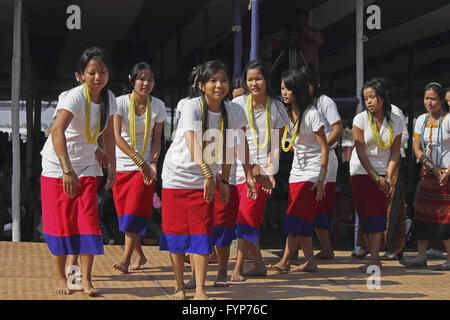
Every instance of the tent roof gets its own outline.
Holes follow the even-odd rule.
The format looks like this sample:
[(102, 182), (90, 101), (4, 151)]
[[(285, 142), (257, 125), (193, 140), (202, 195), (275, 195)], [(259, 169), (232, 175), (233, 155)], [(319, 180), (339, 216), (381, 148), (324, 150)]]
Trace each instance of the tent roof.
[[(72, 84), (76, 61), (82, 50), (89, 46), (99, 45), (108, 49), (111, 54), (114, 66), (113, 89), (119, 89), (131, 66), (141, 59), (150, 62), (156, 70), (157, 79), (164, 67), (164, 79), (159, 79), (158, 91), (163, 85), (175, 87), (185, 80), (186, 73), (195, 63), (202, 48), (204, 34), (201, 9), (208, 8), (209, 18), (208, 40), (211, 45), (210, 56), (232, 64), (232, 35), (230, 31), (232, 23), (231, 1), (217, 0), (126, 0), (24, 0), (23, 25), (29, 36), (29, 48), (33, 66), (33, 73), (43, 99), (55, 99), (58, 93)], [(423, 85), (432, 80), (448, 84), (450, 72), (449, 44), (450, 28), (450, 5), (447, 0), (428, 0), (425, 6), (422, 0), (364, 0), (365, 5), (376, 4), (381, 8), (382, 30), (363, 30), (369, 40), (364, 44), (366, 78), (377, 75), (392, 78), (402, 101), (407, 102), (411, 47), (414, 49), (415, 89), (417, 101), (421, 98)], [(260, 7), (261, 33), (263, 37), (280, 29), (283, 17), (289, 16), (302, 7), (314, 13), (314, 26), (320, 30), (326, 42), (320, 49), (321, 78), (324, 91), (332, 91), (334, 97), (346, 97), (355, 95), (355, 0), (263, 0)], [(12, 46), (13, 0), (0, 0), (0, 94), (0, 100), (10, 100)], [(250, 40), (250, 15), (248, 9), (248, 0), (241, 0), (241, 9), (244, 44), (244, 60), (248, 55)], [(67, 30), (66, 25), (67, 15), (66, 8), (72, 4), (80, 5), (82, 17), (82, 30)], [(177, 51), (177, 31), (180, 35), (181, 52)], [(181, 58), (182, 68), (177, 67), (177, 58)], [(25, 96), (23, 79), (21, 95)]]

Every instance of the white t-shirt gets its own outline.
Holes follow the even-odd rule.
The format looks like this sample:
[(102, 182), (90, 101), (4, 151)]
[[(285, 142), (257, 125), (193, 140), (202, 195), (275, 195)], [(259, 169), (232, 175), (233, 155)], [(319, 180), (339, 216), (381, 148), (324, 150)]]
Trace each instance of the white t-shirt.
[[(368, 116), (368, 111), (364, 111), (356, 115), (353, 121), (353, 125), (364, 131), (365, 151), (374, 170), (380, 175), (385, 175), (387, 172), (387, 168), (391, 154), (391, 148), (385, 149), (379, 148), (372, 134)], [(358, 157), (355, 146), (352, 152), (350, 163), (350, 175), (363, 175), (368, 174), (366, 170), (361, 163)], [(391, 120), (394, 136), (394, 140), (397, 136), (401, 135), (404, 125), (400, 117), (393, 113), (392, 112), (390, 118)], [(382, 141), (387, 142), (389, 139), (389, 133), (387, 120), (385, 118), (379, 131)]]
[[(258, 164), (261, 168), (263, 172), (267, 171), (268, 155), (271, 149), (271, 146), (281, 148), (278, 145), (279, 140), (278, 131), (277, 129), (283, 128), (287, 124), (289, 120), (286, 109), (282, 103), (276, 100), (272, 99), (271, 108), (271, 139), (266, 148), (258, 150), (253, 140), (253, 137), (248, 124), (246, 127), (246, 135), (249, 147), (250, 157), (250, 164)], [(266, 108), (259, 110), (253, 110), (254, 122), (256, 133), (256, 140), (261, 144), (263, 144), (266, 136)], [(236, 159), (238, 165), (236, 170), (237, 184), (240, 184), (246, 181), (245, 173), (240, 160)], [(234, 98), (233, 102), (238, 103), (243, 111), (244, 111), (248, 122), (247, 105), (247, 95), (244, 95)], [(278, 163), (273, 163), (274, 167), (278, 167)]]
[[(201, 97), (190, 99), (185, 102), (174, 140), (166, 154), (162, 173), (163, 187), (169, 189), (203, 189), (204, 177), (200, 170), (197, 166), (195, 161), (192, 161), (190, 152), (187, 146), (184, 134), (187, 131), (195, 131), (201, 138)], [(240, 106), (232, 102), (226, 101), (225, 106), (228, 117), (227, 144), (230, 147), (236, 143), (234, 139), (236, 129), (244, 128), (247, 124), (245, 114)], [(219, 127), (220, 113), (215, 113), (208, 110), (208, 130), (205, 131), (204, 140), (207, 141), (204, 154), (211, 154), (215, 148), (219, 131)], [(211, 166), (214, 174), (218, 173), (221, 169), (222, 157), (222, 150), (218, 164)], [(232, 162), (234, 154), (227, 155)]]
[[(319, 113), (322, 117), (325, 127), (324, 126), (326, 137), (328, 138), (332, 131), (332, 125), (342, 120), (338, 111), (336, 103), (329, 97), (323, 94), (319, 98), (317, 104), (317, 109)], [(338, 162), (334, 148), (335, 149), (337, 145), (336, 141), (330, 148), (328, 163), (328, 169), (326, 181), (329, 182), (336, 182), (337, 173), (338, 167)]]
[(177, 120), (179, 121), (179, 120), (181, 116), (181, 112), (186, 101), (188, 101), (190, 98), (187, 97), (182, 99), (178, 102), (176, 109), (176, 114), (175, 112)]
[[(341, 120), (337, 107), (336, 103), (329, 97), (323, 94), (319, 98), (317, 102), (317, 110), (322, 117), (325, 127), (324, 126), (326, 136), (328, 137), (332, 131), (332, 125), (336, 123)], [(337, 146), (337, 142), (329, 147), (334, 148)]]
[[(166, 118), (165, 104), (160, 99), (150, 96), (151, 100), (150, 110), (151, 108), (151, 119), (150, 134), (145, 154), (143, 157), (146, 161), (149, 161), (155, 124), (164, 122)], [(130, 130), (129, 125), (129, 114), (130, 102), (129, 95), (127, 94), (116, 98), (117, 108), (117, 115), (122, 116), (122, 126), (121, 135), (127, 143), (131, 146)], [(116, 144), (116, 171), (123, 172), (137, 171), (140, 169), (129, 156), (127, 156)], [(140, 154), (142, 151), (145, 133), (146, 111), (140, 116), (135, 115), (135, 150)]]
[[(317, 109), (313, 106), (309, 106), (303, 114), (299, 129), (297, 135), (293, 144), (294, 154), (291, 172), (290, 171), (289, 183), (295, 183), (303, 181), (307, 181), (316, 182), (320, 173), (321, 163), (321, 149), (316, 137), (316, 133), (324, 126), (324, 122)], [(294, 132), (295, 125), (290, 119), (289, 124), (290, 132)]]
[(391, 105), (391, 110), (392, 112), (400, 117), (403, 123), (402, 137), (401, 140), (401, 146), (400, 150), (401, 156), (403, 159), (406, 155), (404, 149), (406, 145), (407, 148), (407, 145), (409, 137), (408, 129), (406, 125), (406, 119), (401, 109), (396, 106), (392, 104)]
[[(65, 132), (67, 150), (71, 165), (78, 177), (85, 176), (95, 176), (99, 175), (99, 167), (95, 157), (95, 151), (98, 143), (88, 144), (85, 133), (85, 96), (83, 84), (70, 90), (65, 95), (60, 95), (55, 114), (61, 109), (67, 110), (74, 116)], [(48, 177), (61, 178), (63, 174), (58, 158), (53, 147), (51, 133), (45, 143), (41, 152), (42, 158), (42, 175)], [(100, 105), (91, 101), (90, 109), (91, 113), (90, 118), (90, 126), (92, 136), (95, 132), (99, 115)], [(110, 119), (117, 111), (116, 100), (114, 94), (108, 89), (109, 99), (109, 114), (108, 121), (104, 128), (106, 128)]]
[[(424, 143), (426, 150), (426, 156), (432, 161), (434, 165), (437, 165), (438, 141), (437, 142), (439, 126), (434, 124), (432, 129), (430, 125), (426, 125), (424, 133)], [(450, 117), (448, 113), (442, 120), (442, 162), (440, 166), (442, 168), (448, 168), (450, 165)], [(418, 137), (420, 138), (423, 125), (427, 114), (423, 114), (419, 116), (416, 122), (414, 132), (414, 136)]]

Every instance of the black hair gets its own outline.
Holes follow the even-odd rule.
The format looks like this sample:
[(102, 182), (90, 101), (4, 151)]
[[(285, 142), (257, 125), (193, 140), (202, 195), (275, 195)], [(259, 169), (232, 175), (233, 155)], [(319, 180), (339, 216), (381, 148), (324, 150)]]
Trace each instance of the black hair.
[[(313, 101), (308, 89), (308, 82), (305, 73), (299, 70), (295, 69), (287, 70), (282, 72), (281, 79), (285, 86), (288, 90), (292, 91), (295, 101), (299, 109), (298, 121), (301, 122), (303, 114), (308, 107), (308, 106), (312, 105)], [(288, 114), (290, 116), (292, 109), (291, 104), (287, 104)]]
[(228, 95), (230, 100), (231, 99), (233, 98), (233, 91), (240, 88), (244, 89), (245, 92), (245, 89), (243, 85), (242, 77), (237, 77), (231, 84), (230, 86), (229, 95)]
[[(221, 70), (224, 70), (229, 80), (229, 74), (227, 66), (219, 60), (213, 60), (203, 64), (200, 69), (198, 75), (197, 79), (197, 83), (201, 83), (204, 85), (215, 75)], [(226, 131), (228, 127), (228, 117), (224, 102), (225, 98), (221, 102), (221, 109), (222, 115), (224, 122), (223, 141), (224, 149), (226, 145)], [(202, 130), (203, 133), (207, 129), (208, 111), (208, 107), (204, 92), (201, 92), (201, 98), (204, 103), (203, 117)], [(202, 148), (204, 143), (202, 140)]]
[(101, 100), (100, 104), (101, 116), (101, 120), (100, 124), (101, 128), (100, 133), (105, 129), (108, 122), (109, 116), (109, 92), (108, 94), (109, 81), (112, 77), (112, 67), (111, 60), (109, 55), (105, 49), (100, 47), (92, 47), (85, 50), (80, 57), (77, 64), (77, 69), (80, 75), (83, 74), (86, 67), (88, 63), (92, 60), (97, 60), (102, 61), (105, 66), (107, 67), (109, 74), (108, 82), (102, 90), (101, 93)]
[(241, 78), (242, 80), (242, 85), (245, 90), (246, 93), (249, 93), (250, 91), (247, 85), (247, 74), (249, 70), (254, 69), (259, 69), (265, 80), (266, 84), (266, 95), (274, 99), (274, 94), (271, 87), (271, 82), (269, 73), (267, 69), (264, 65), (262, 61), (258, 59), (258, 60), (249, 61), (244, 68), (243, 73)]
[(450, 91), (450, 88), (446, 88), (442, 87), (439, 83), (433, 82), (431, 82), (425, 86), (424, 92), (431, 90), (435, 91), (438, 95), (442, 102), (442, 106), (441, 106), (445, 112), (448, 112), (449, 110), (449, 106), (446, 100), (445, 99), (446, 92)]
[(320, 78), (314, 67), (308, 64), (309, 65), (302, 66), (300, 69), (304, 74), (306, 78), (308, 84), (312, 85), (314, 87), (312, 97), (312, 104), (317, 107), (318, 100), (323, 93), (323, 92), (320, 86)]
[(197, 97), (201, 95), (201, 91), (198, 86), (198, 82), (199, 74), (202, 68), (201, 64), (192, 68), (191, 72), (188, 78), (188, 86), (189, 84), (188, 91), (188, 97), (191, 98)]
[(152, 67), (146, 62), (139, 62), (134, 65), (131, 70), (129, 75), (128, 76), (128, 81), (126, 85), (124, 85), (123, 95), (124, 94), (128, 94), (132, 92), (133, 91), (135, 82), (137, 78), (141, 75), (143, 71), (147, 69), (148, 69), (154, 76)]
[[(364, 90), (371, 88), (376, 92), (377, 98), (382, 98), (383, 100), (383, 105), (382, 107), (386, 118), (388, 123), (390, 121), (391, 113), (391, 104), (389, 96), (387, 87), (384, 82), (383, 82), (376, 78), (374, 78), (367, 81), (366, 82), (363, 86), (361, 90), (361, 98), (364, 105), (365, 107)], [(369, 110), (366, 111), (369, 112)]]

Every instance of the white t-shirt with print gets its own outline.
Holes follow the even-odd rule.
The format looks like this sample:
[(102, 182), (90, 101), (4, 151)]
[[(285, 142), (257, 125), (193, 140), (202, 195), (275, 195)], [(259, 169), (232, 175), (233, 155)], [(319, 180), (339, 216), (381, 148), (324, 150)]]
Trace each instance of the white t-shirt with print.
[[(172, 189), (203, 189), (204, 183), (204, 177), (197, 165), (195, 161), (193, 161), (184, 136), (184, 132), (191, 131), (196, 132), (198, 137), (201, 138), (201, 97), (190, 99), (185, 102), (177, 130), (175, 138), (166, 154), (163, 166), (162, 176), (163, 188)], [(242, 108), (233, 102), (225, 101), (225, 106), (228, 117), (227, 144), (230, 148), (235, 142), (235, 131), (246, 126), (246, 118)], [(215, 148), (219, 131), (219, 122), (221, 114), (208, 111), (208, 130), (205, 131), (204, 139), (206, 142), (204, 153), (211, 155)], [(218, 164), (212, 165), (213, 174), (219, 173), (221, 166), (223, 154), (221, 149), (221, 155)], [(234, 155), (227, 155), (230, 162), (233, 161)]]
[[(146, 161), (150, 161), (150, 155), (155, 124), (164, 122), (166, 118), (166, 111), (164, 102), (156, 97), (150, 96), (151, 100), (150, 108), (151, 110), (151, 115), (150, 134), (145, 154), (143, 157)], [(129, 123), (130, 95), (126, 94), (116, 98), (117, 108), (117, 115), (122, 116), (122, 126), (121, 135), (127, 143), (131, 146), (130, 130)], [(116, 172), (123, 172), (138, 171), (139, 167), (135, 164), (133, 160), (128, 156), (116, 145)], [(135, 150), (141, 155), (144, 140), (145, 132), (146, 111), (140, 116), (135, 115)]]
[[(73, 117), (65, 132), (67, 150), (71, 165), (78, 177), (87, 176), (95, 176), (99, 175), (99, 167), (95, 157), (95, 151), (97, 147), (97, 143), (89, 144), (86, 139), (85, 128), (86, 119), (85, 112), (85, 94), (83, 84), (70, 90), (66, 94), (61, 95), (56, 108), (55, 115), (62, 109), (69, 111)], [(42, 175), (48, 177), (57, 178), (61, 178), (63, 174), (58, 158), (53, 147), (51, 133), (47, 139), (41, 152), (42, 158)], [(91, 135), (94, 135), (99, 117), (100, 105), (91, 101), (90, 108), (90, 127)], [(114, 94), (108, 89), (109, 99), (109, 114), (108, 121), (105, 127), (106, 129), (111, 118), (117, 111), (116, 100)]]
[[(438, 133), (439, 127), (437, 124), (432, 127), (430, 125), (426, 125), (424, 132), (424, 143), (426, 151), (426, 156), (432, 161), (434, 165), (438, 166)], [(442, 123), (442, 162), (440, 166), (442, 168), (449, 168), (450, 164), (450, 117), (447, 113), (447, 115), (443, 116)], [(423, 114), (419, 116), (416, 122), (414, 132), (414, 136), (418, 137), (420, 138), (422, 130), (423, 125), (427, 114)]]
[[(353, 121), (353, 126), (356, 126), (364, 131), (365, 151), (374, 170), (380, 175), (385, 175), (387, 172), (387, 168), (391, 155), (391, 148), (385, 149), (379, 148), (372, 134), (368, 116), (368, 111), (364, 111), (356, 115)], [(366, 170), (361, 163), (358, 157), (355, 146), (352, 152), (350, 162), (350, 175), (364, 175), (368, 174)], [(402, 134), (404, 123), (398, 115), (391, 113), (390, 118), (394, 135), (394, 139), (398, 136)], [(389, 139), (389, 133), (387, 120), (385, 118), (379, 131), (380, 136), (383, 142), (387, 142)]]
[[(320, 173), (321, 163), (321, 148), (316, 137), (316, 133), (324, 126), (324, 122), (317, 109), (313, 106), (309, 106), (303, 113), (300, 125), (297, 135), (293, 144), (294, 154), (291, 172), (290, 171), (289, 183), (294, 183), (306, 181), (316, 182)], [(289, 126), (290, 132), (294, 132), (295, 124), (290, 121)]]
[[(253, 140), (253, 135), (249, 129), (249, 125), (246, 126), (246, 135), (249, 147), (250, 159), (251, 164), (258, 164), (261, 168), (263, 173), (267, 171), (268, 155), (272, 146), (281, 149), (278, 143), (280, 138), (276, 129), (284, 128), (288, 121), (286, 109), (281, 102), (273, 99), (271, 105), (271, 139), (266, 148), (258, 150)], [(254, 122), (256, 133), (256, 139), (260, 145), (264, 143), (266, 135), (266, 108), (259, 110), (253, 110)], [(236, 178), (237, 176), (237, 184), (240, 184), (246, 181), (245, 173), (242, 166), (242, 162), (238, 159), (236, 159), (237, 163)], [(247, 113), (247, 95), (244, 95), (234, 98), (232, 102), (238, 103), (248, 119), (249, 115)], [(278, 163), (274, 163), (273, 166), (278, 167)]]

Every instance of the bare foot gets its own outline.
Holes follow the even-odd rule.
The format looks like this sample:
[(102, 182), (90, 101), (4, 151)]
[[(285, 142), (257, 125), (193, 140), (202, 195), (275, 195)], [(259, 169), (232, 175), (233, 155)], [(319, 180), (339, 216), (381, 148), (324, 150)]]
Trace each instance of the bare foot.
[(142, 268), (147, 262), (147, 260), (145, 256), (144, 256), (137, 259), (135, 259), (134, 263), (131, 265), (130, 265), (128, 269), (131, 270), (138, 270), (142, 269)]
[(225, 274), (218, 274), (216, 280), (214, 282), (214, 287), (227, 287), (230, 285), (227, 282), (227, 275)]
[(97, 289), (95, 289), (90, 280), (84, 279), (83, 280), (84, 285), (82, 287), (83, 290), (85, 294), (86, 294), (89, 296), (96, 296), (99, 292), (99, 290)]
[(316, 264), (315, 263), (305, 262), (305, 263), (296, 267), (291, 269), (291, 272), (317, 272), (318, 270), (318, 268)]
[(233, 282), (245, 282), (246, 280), (244, 276), (239, 272), (233, 272), (231, 276), (231, 277), (230, 281)]
[(126, 264), (119, 263), (117, 263), (113, 265), (113, 269), (114, 268), (119, 271), (123, 274), (129, 273), (128, 272), (128, 266), (124, 265)]
[(334, 257), (334, 253), (331, 249), (331, 251), (321, 251), (315, 255), (315, 258), (318, 259), (333, 259)]
[(290, 266), (291, 265), (278, 263), (274, 265), (269, 265), (269, 268), (273, 271), (275, 271), (281, 273), (285, 273), (290, 271)]
[(184, 286), (176, 286), (175, 289), (175, 293), (172, 295), (170, 297), (171, 300), (186, 300), (185, 292), (184, 290)]
[(266, 271), (265, 267), (263, 268), (255, 268), (249, 271), (243, 273), (243, 276), (248, 277), (254, 277), (265, 276), (267, 275), (267, 271)]
[(192, 277), (185, 286), (185, 289), (195, 289), (196, 287), (196, 282), (195, 277)]
[(199, 287), (198, 287), (195, 294), (193, 299), (196, 300), (211, 300), (209, 296), (206, 293), (203, 287), (203, 286)]
[(71, 294), (71, 292), (67, 285), (67, 281), (64, 277), (64, 279), (56, 279), (56, 282), (55, 293), (61, 295), (67, 295)]

